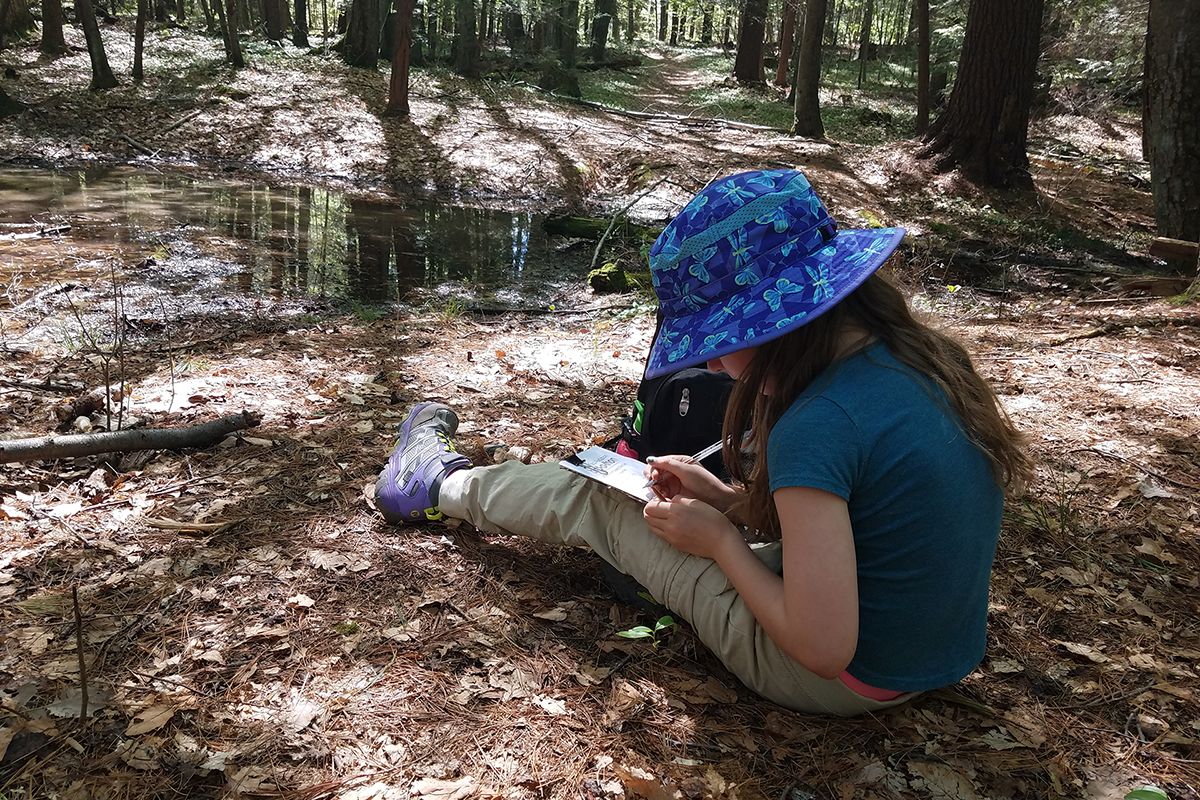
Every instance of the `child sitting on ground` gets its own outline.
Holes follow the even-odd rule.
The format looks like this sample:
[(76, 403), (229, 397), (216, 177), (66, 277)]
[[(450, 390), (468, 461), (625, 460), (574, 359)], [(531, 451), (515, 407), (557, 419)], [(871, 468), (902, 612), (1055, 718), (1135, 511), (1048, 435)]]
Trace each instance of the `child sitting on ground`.
[[(528, 465), (512, 462), (475, 469), (451, 444), (458, 418), (448, 406), (422, 402), (403, 421), (396, 446), (377, 484), (377, 506), (388, 521), (418, 523), (450, 515), (484, 530), (591, 548), (693, 626), (698, 636), (746, 686), (782, 706), (805, 712), (851, 715), (883, 709), (924, 691), (954, 683), (972, 671), (984, 654), (990, 571), (998, 536), (1005, 488), (1020, 486), (1032, 473), (1020, 436), (959, 343), (914, 319), (903, 296), (876, 272), (905, 235), (903, 229), (839, 230), (801, 172), (770, 169), (718, 179), (698, 194), (664, 230), (650, 251), (651, 273), (664, 321), (649, 354), (647, 378), (704, 363), (737, 379), (725, 416), (723, 459), (734, 481), (727, 485), (686, 455), (652, 458), (646, 470), (663, 495), (643, 504), (550, 463)], [(743, 525), (773, 535), (774, 546), (751, 548), (740, 532)], [(740, 456), (742, 443), (759, 456), (748, 466)]]

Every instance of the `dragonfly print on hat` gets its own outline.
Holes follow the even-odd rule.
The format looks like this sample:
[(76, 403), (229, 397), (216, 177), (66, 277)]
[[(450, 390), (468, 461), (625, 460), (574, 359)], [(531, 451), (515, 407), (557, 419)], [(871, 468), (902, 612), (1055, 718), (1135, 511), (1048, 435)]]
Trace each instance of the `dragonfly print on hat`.
[(805, 268), (812, 281), (812, 287), (814, 291), (813, 298), (814, 302), (818, 302), (832, 297), (833, 292), (830, 282), (830, 276), (828, 264), (823, 263), (819, 263), (815, 265), (806, 265)]

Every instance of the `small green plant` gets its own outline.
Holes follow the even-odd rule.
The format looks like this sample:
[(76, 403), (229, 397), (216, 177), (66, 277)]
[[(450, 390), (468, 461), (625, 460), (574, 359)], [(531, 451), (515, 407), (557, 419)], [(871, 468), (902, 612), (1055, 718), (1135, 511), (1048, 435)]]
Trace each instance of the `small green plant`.
[(466, 305), (462, 298), (457, 296), (451, 295), (446, 300), (443, 310), (444, 315), (449, 319), (456, 319), (462, 316), (466, 309)]
[(383, 315), (379, 309), (371, 306), (364, 306), (354, 301), (350, 301), (353, 312), (358, 319), (365, 323), (370, 323), (379, 320)]
[(660, 635), (663, 631), (678, 626), (674, 619), (670, 615), (659, 618), (653, 628), (645, 626), (638, 626), (622, 631), (618, 631), (617, 635), (631, 639), (651, 639), (653, 647), (657, 648), (661, 642)]
[(1153, 785), (1145, 785), (1132, 790), (1126, 794), (1124, 800), (1169, 800), (1169, 795), (1162, 789)]
[(360, 631), (360, 627), (357, 622), (350, 620), (333, 625), (335, 631), (344, 636), (351, 636), (358, 633)]

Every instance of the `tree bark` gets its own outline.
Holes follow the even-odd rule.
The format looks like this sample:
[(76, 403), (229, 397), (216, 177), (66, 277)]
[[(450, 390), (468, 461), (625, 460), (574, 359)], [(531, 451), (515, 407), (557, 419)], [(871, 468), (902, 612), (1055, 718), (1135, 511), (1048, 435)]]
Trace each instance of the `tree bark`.
[(100, 31), (91, 0), (76, 0), (76, 11), (84, 31), (92, 67), (92, 79), (90, 87), (93, 91), (113, 88), (119, 85), (108, 63), (103, 44)]
[(264, 0), (264, 19), (267, 38), (272, 41), (279, 42), (284, 38), (285, 32), (283, 17), (285, 10), (283, 6), (285, 0)]
[(308, 4), (307, 0), (295, 0), (294, 7), (294, 15), (292, 43), (299, 48), (307, 48), (311, 46), (308, 39)]
[(1158, 236), (1195, 242), (1200, 241), (1200, 5), (1194, 0), (1150, 0), (1144, 84), (1143, 138), (1151, 172), (1151, 186)]
[(827, 0), (808, 0), (806, 10), (797, 70), (794, 97), (794, 117), (791, 134), (820, 140), (824, 138), (824, 128), (820, 113), (819, 90), (821, 67), (821, 50), (827, 10)]
[(456, 0), (455, 6), (456, 26), (455, 59), (455, 70), (458, 74), (471, 78), (478, 77), (480, 73), (480, 48), (478, 34), (476, 28), (476, 16), (474, 8), (474, 0)]
[(49, 56), (57, 56), (67, 52), (67, 46), (65, 42), (63, 26), (63, 12), (61, 0), (43, 0), (43, 14), (42, 35), (40, 45), (40, 51)]
[(594, 62), (602, 62), (605, 57), (611, 22), (616, 18), (617, 8), (617, 0), (596, 0), (595, 7), (595, 19), (592, 28), (591, 57)]
[(171, 450), (205, 447), (218, 443), (231, 433), (258, 425), (259, 419), (250, 412), (243, 412), (200, 425), (170, 429), (139, 429), (76, 435), (56, 436), (0, 441), (0, 463), (9, 463), (45, 459), (73, 458), (104, 453), (162, 449)]
[(227, 59), (232, 66), (239, 69), (244, 68), (245, 63), (240, 45), (240, 40), (238, 34), (236, 0), (213, 0), (213, 3), (217, 8), (225, 34), (225, 39)]
[(789, 86), (787, 78), (788, 66), (792, 50), (796, 13), (795, 0), (784, 0), (784, 7), (778, 64), (774, 83), (779, 86)]
[(148, 6), (149, 0), (138, 0), (135, 27), (134, 57), (132, 69), (132, 77), (135, 82), (141, 82), (143, 78), (143, 57), (145, 34), (146, 18), (148, 14)]
[(399, 0), (394, 32), (394, 45), (391, 62), (391, 76), (389, 82), (388, 102), (384, 114), (388, 116), (409, 117), (410, 111), (408, 99), (414, 4), (414, 0)]
[(869, 56), (874, 7), (874, 0), (865, 0), (863, 8), (863, 16), (860, 30), (858, 56), (859, 68), (857, 88), (861, 89), (866, 76), (866, 67)]
[(763, 78), (763, 54), (766, 16), (768, 7), (768, 0), (747, 0), (743, 9), (733, 72), (733, 77), (740, 82), (761, 82)]
[(928, 131), (930, 107), (930, 56), (931, 42), (930, 19), (930, 0), (915, 0), (913, 15), (915, 20), (917, 43), (917, 69), (918, 73), (917, 84), (917, 109), (915, 125), (915, 131), (918, 136), (922, 136)]
[(1029, 118), (1038, 56), (1044, 0), (971, 0), (959, 69), (947, 106), (930, 129), (920, 156), (933, 159), (938, 172), (956, 168), (970, 181), (995, 187), (1032, 189), (1026, 149)]
[(343, 43), (342, 58), (347, 65), (367, 69), (375, 70), (379, 59), (380, 41), (380, 0), (354, 0), (350, 6), (347, 33)]

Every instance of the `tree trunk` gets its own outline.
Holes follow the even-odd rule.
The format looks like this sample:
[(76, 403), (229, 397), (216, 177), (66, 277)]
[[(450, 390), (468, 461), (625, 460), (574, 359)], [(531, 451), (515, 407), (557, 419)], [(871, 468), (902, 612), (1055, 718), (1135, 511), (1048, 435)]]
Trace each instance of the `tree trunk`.
[(285, 32), (283, 17), (284, 10), (282, 6), (283, 0), (264, 0), (263, 5), (264, 18), (267, 38), (271, 41), (278, 42), (284, 38)]
[(768, 0), (746, 0), (742, 15), (734, 66), (733, 77), (740, 82), (754, 82), (763, 80), (763, 57), (765, 22), (768, 6)]
[(563, 66), (569, 70), (574, 69), (577, 58), (578, 27), (579, 19), (579, 5), (578, 0), (567, 0), (563, 4), (563, 12), (559, 34), (559, 49)]
[(93, 91), (113, 88), (119, 85), (108, 63), (103, 44), (100, 31), (91, 0), (76, 0), (76, 11), (84, 31), (92, 67), (92, 79), (90, 87)]
[(347, 33), (343, 41), (342, 54), (343, 61), (350, 66), (373, 70), (377, 69), (380, 45), (380, 0), (353, 0), (349, 12)]
[(922, 136), (928, 131), (930, 106), (930, 47), (931, 41), (929, 0), (915, 0), (914, 8), (917, 42), (917, 107), (915, 131), (918, 136)]
[(595, 9), (595, 19), (592, 28), (591, 57), (594, 62), (603, 62), (606, 55), (606, 50), (611, 21), (615, 19), (617, 11), (617, 0), (596, 0)]
[(946, 108), (931, 127), (919, 156), (933, 159), (937, 171), (949, 171), (957, 166), (963, 176), (973, 182), (998, 187), (1032, 189), (1026, 149), (1029, 114), (1032, 103), (1044, 0), (971, 0), (959, 70)]
[(775, 79), (775, 84), (779, 86), (789, 86), (787, 76), (793, 41), (796, 12), (794, 0), (784, 0), (784, 14), (781, 29), (781, 36), (778, 63)]
[(632, 0), (627, 0), (627, 19), (626, 42), (630, 44), (634, 42), (636, 31), (637, 18), (638, 18), (637, 12), (638, 4)]
[(5, 38), (8, 34), (20, 36), (34, 29), (36, 22), (28, 6), (27, 0), (0, 0), (0, 49), (3, 49)]
[(705, 45), (711, 45), (713, 40), (714, 26), (714, 4), (710, 2), (704, 4), (702, 10), (702, 14), (700, 42)]
[(1158, 236), (1200, 242), (1200, 5), (1194, 0), (1150, 0), (1144, 81), (1145, 109), (1143, 117), (1143, 137), (1150, 168)]
[(176, 5), (176, 20), (179, 24), (183, 24), (186, 20), (186, 0), (177, 0)]
[(796, 74), (796, 87), (794, 93), (794, 117), (791, 134), (816, 139), (824, 139), (824, 128), (820, 113), (819, 90), (821, 67), (821, 49), (827, 11), (827, 0), (807, 0), (803, 31)]
[(478, 77), (480, 73), (480, 62), (479, 43), (476, 28), (476, 17), (474, 7), (474, 0), (456, 0), (456, 21), (455, 70), (458, 74), (471, 78)]
[(292, 41), (295, 46), (299, 48), (306, 48), (311, 47), (308, 38), (308, 5), (307, 0), (295, 0), (294, 9), (294, 16)]
[(22, 113), (25, 109), (24, 105), (10, 98), (2, 88), (0, 88), (0, 118), (8, 116), (13, 116)]
[(863, 18), (860, 30), (858, 54), (859, 70), (857, 88), (861, 89), (866, 76), (866, 67), (869, 56), (874, 7), (874, 0), (865, 0), (863, 10)]
[(141, 82), (143, 78), (143, 57), (145, 34), (146, 18), (149, 12), (149, 0), (137, 0), (137, 14), (135, 24), (134, 56), (131, 76), (135, 82)]
[(245, 63), (240, 45), (237, 26), (235, 21), (237, 17), (236, 12), (235, 0), (213, 0), (213, 4), (217, 11), (224, 34), (227, 59), (232, 66), (239, 69), (244, 67)]
[(63, 26), (63, 13), (61, 0), (43, 0), (43, 23), (40, 50), (43, 54), (54, 56), (63, 54), (67, 52), (67, 46), (65, 42)]
[(666, 41), (668, 33), (668, 14), (669, 0), (658, 0), (659, 17), (658, 24), (658, 33), (657, 38), (661, 41)]
[(394, 47), (392, 55), (388, 97), (385, 115), (407, 118), (410, 113), (408, 98), (409, 90), (409, 78), (412, 38), (414, 0), (399, 0), (394, 32)]

